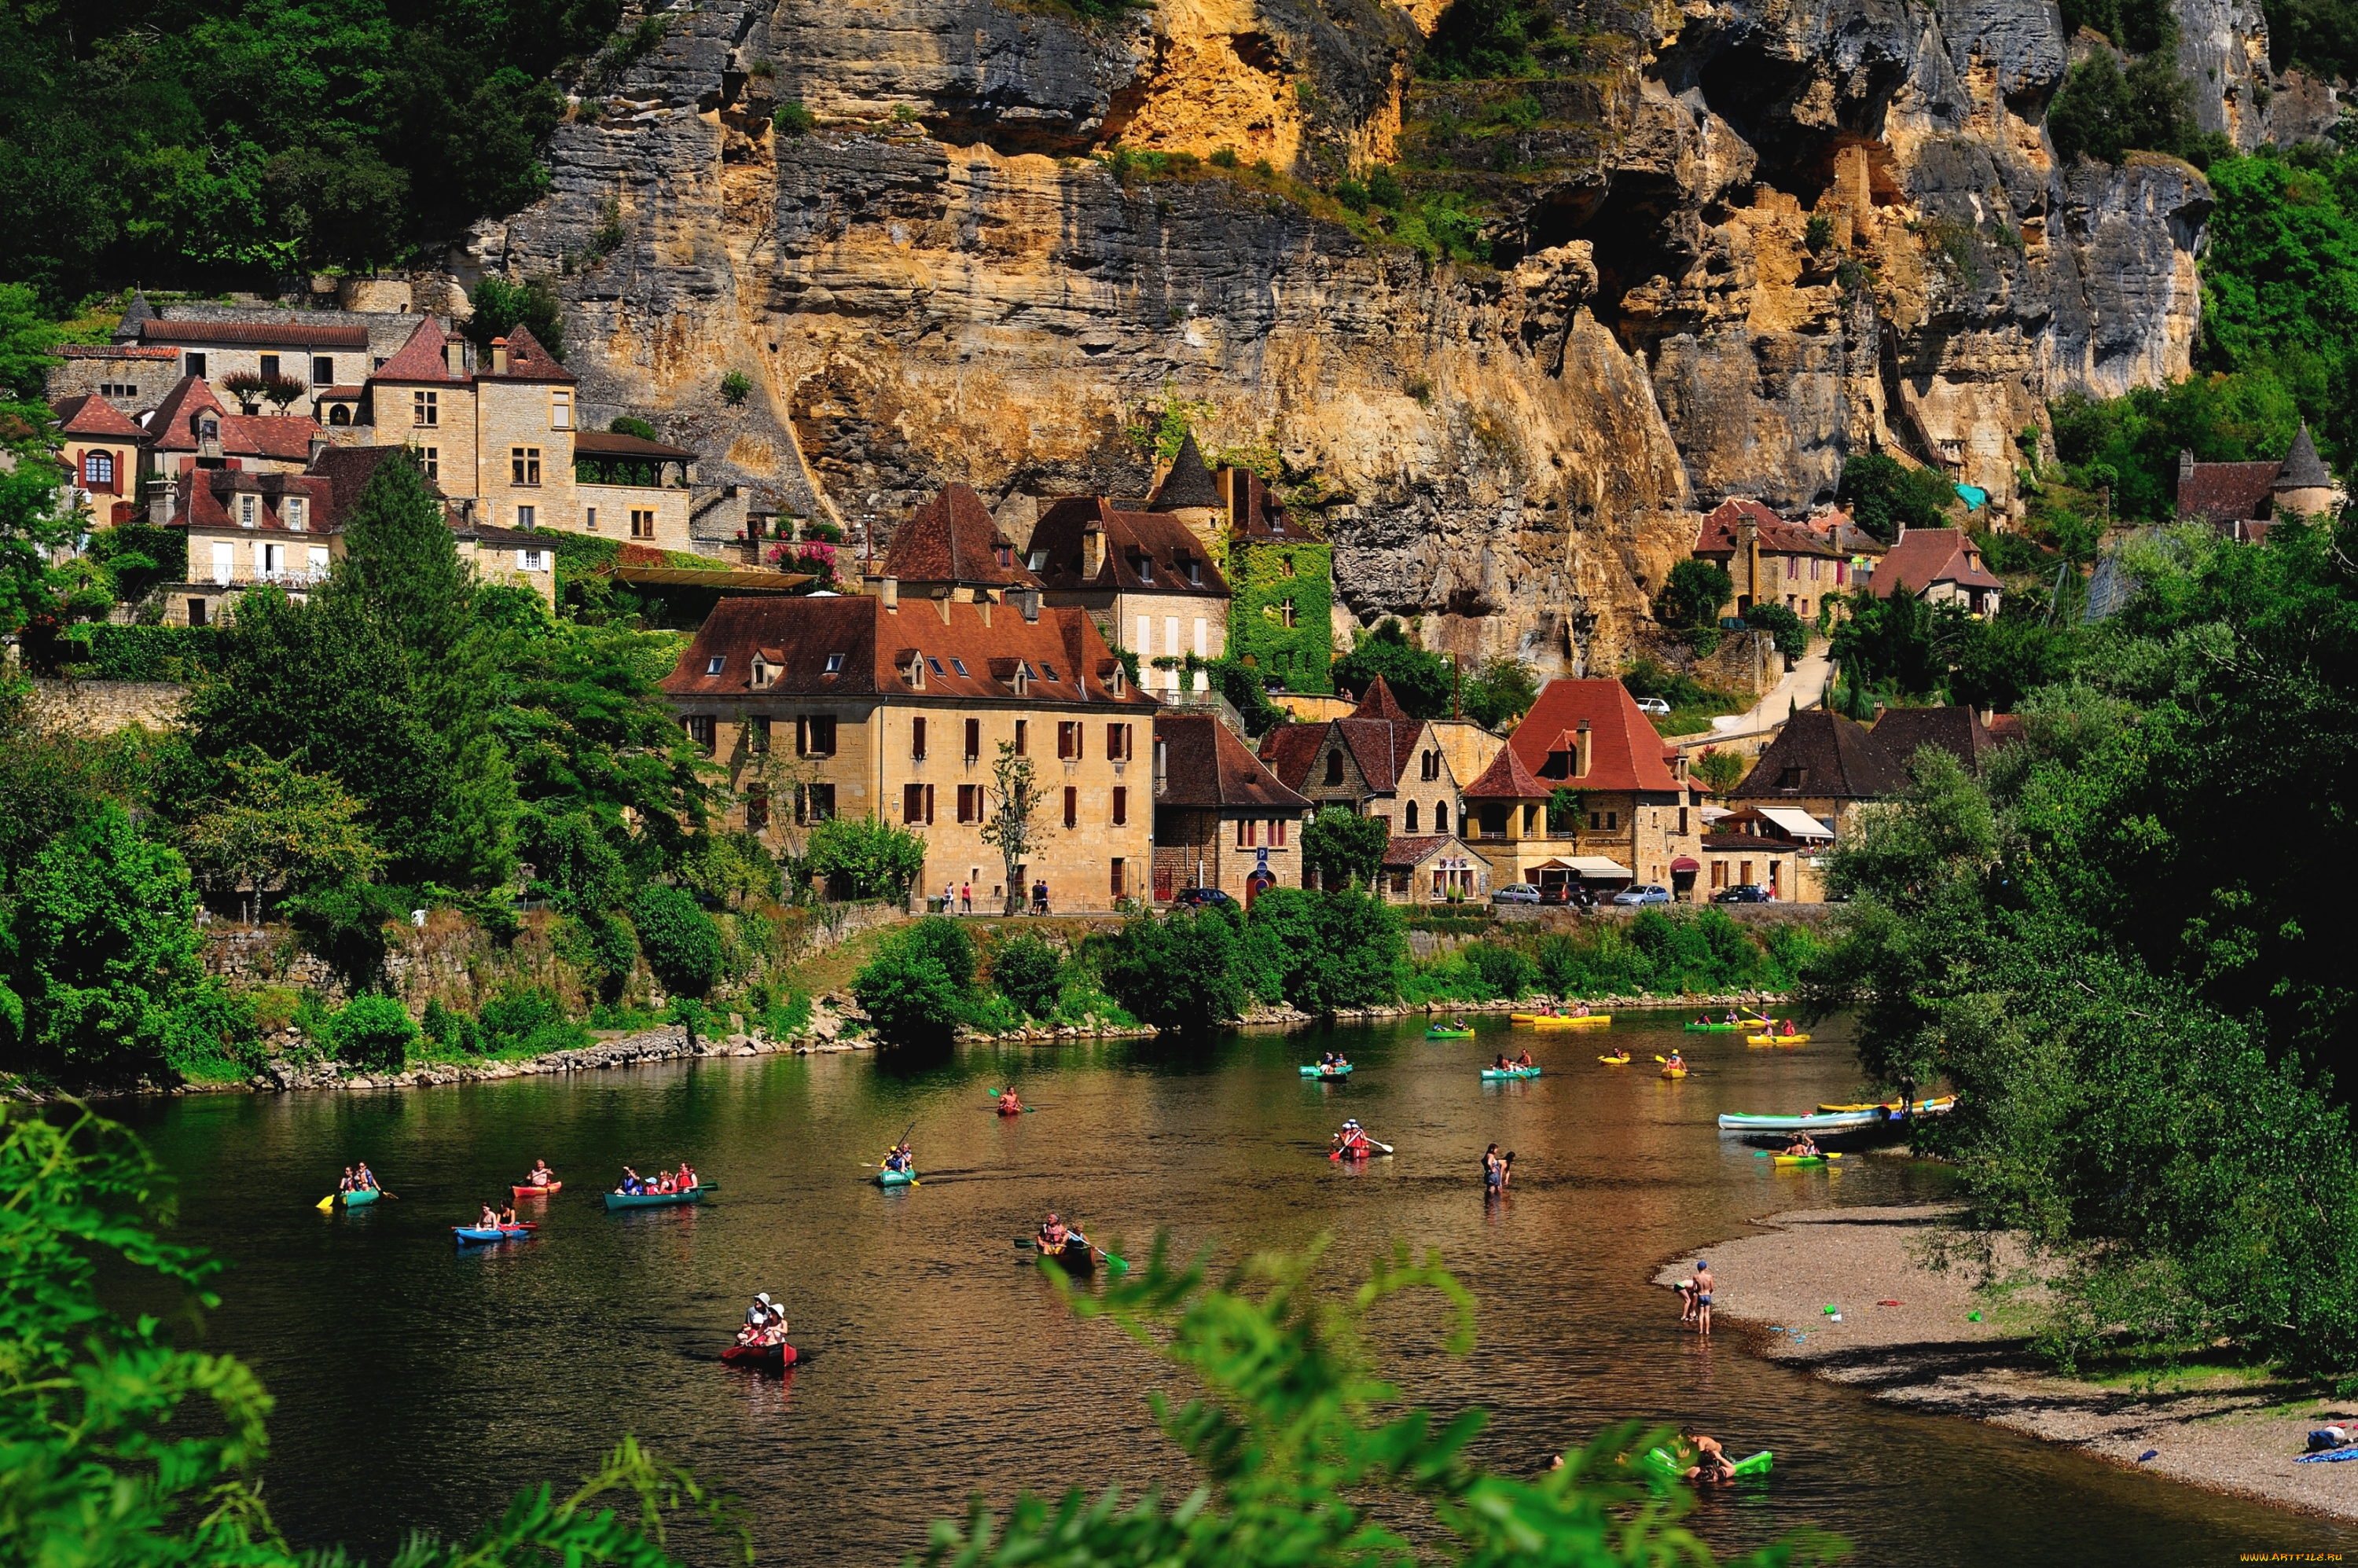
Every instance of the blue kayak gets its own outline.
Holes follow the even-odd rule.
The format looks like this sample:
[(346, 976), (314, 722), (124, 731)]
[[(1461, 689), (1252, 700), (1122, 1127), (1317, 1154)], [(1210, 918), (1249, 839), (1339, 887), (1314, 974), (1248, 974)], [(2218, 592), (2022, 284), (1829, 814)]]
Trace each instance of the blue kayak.
[(1313, 1065), (1302, 1065), (1299, 1069), (1301, 1076), (1317, 1078), (1336, 1078), (1348, 1076), (1352, 1070), (1351, 1065), (1346, 1064), (1337, 1068), (1332, 1068)]
[(513, 1241), (529, 1238), (537, 1227), (535, 1223), (523, 1223), (511, 1227), (452, 1227), (454, 1238), (458, 1245)]

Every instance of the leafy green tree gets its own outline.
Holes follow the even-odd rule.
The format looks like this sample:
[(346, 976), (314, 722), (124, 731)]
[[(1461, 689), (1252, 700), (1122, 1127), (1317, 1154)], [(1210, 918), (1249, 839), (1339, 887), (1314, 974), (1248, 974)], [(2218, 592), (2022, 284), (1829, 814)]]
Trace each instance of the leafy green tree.
[(1715, 624), (1722, 608), (1729, 604), (1734, 597), (1734, 582), (1726, 569), (1715, 562), (1698, 557), (1689, 557), (1675, 563), (1669, 573), (1660, 611), (1667, 624), (1682, 627), (1703, 627)]
[(329, 1026), (329, 1042), (339, 1060), (371, 1070), (397, 1071), (406, 1065), (408, 1054), (419, 1038), (419, 1031), (398, 999), (384, 995), (365, 995), (355, 998), (336, 1014)]
[(2132, 62), (2124, 73), (2108, 50), (2098, 49), (2072, 69), (2050, 108), (2046, 121), (2060, 157), (2067, 162), (2083, 155), (2117, 166), (2131, 149), (2209, 158), (2195, 114), (2192, 85), (2177, 69), (2175, 27), (2169, 28), (2166, 43)]
[(633, 903), (631, 912), (638, 943), (656, 978), (674, 994), (702, 998), (720, 978), (723, 962), (722, 946), (718, 927), (690, 894), (679, 889), (653, 882), (641, 890)]
[(1376, 630), (1358, 638), (1351, 653), (1332, 665), (1332, 677), (1336, 686), (1364, 694), (1379, 676), (1384, 679), (1401, 707), (1414, 719), (1434, 719), (1451, 712), (1455, 683), (1453, 668), (1444, 657), (1412, 643), (1398, 619), (1387, 618)]
[(973, 951), (966, 932), (955, 920), (934, 915), (889, 932), (854, 979), (852, 991), (882, 1043), (892, 1045), (930, 1048), (946, 1047), (967, 1013), (967, 989), (972, 979)]
[(20, 1059), (65, 1065), (83, 1074), (135, 1071), (160, 1059), (167, 1020), (200, 977), (195, 895), (186, 864), (176, 851), (141, 838), (121, 807), (109, 801), (43, 849), (20, 871), (10, 917), (15, 950), (8, 995), (0, 995), (0, 1022), (12, 1026)]
[(1098, 961), (1099, 975), (1109, 993), (1141, 1022), (1170, 1032), (1200, 1031), (1239, 1016), (1248, 999), (1238, 970), (1237, 928), (1221, 911), (1196, 909), (1160, 915), (1142, 914), (1130, 918)]
[(1462, 949), (1463, 961), (1476, 973), (1491, 999), (1516, 1000), (1529, 994), (1539, 975), (1533, 961), (1514, 946), (1477, 941)]
[(1896, 542), (1902, 526), (1912, 528), (1945, 526), (1949, 522), (1948, 512), (1957, 499), (1949, 482), (1930, 470), (1905, 467), (1887, 454), (1873, 453), (1850, 456), (1844, 464), (1839, 496), (1857, 525), (1886, 545)]
[(1323, 894), (1315, 906), (1318, 923), (1320, 962), (1318, 976), (1320, 1011), (1361, 1008), (1390, 1002), (1397, 995), (1395, 974), (1406, 954), (1401, 914), (1373, 892), (1353, 887)]
[(1740, 753), (1710, 748), (1693, 760), (1692, 772), (1715, 794), (1725, 795), (1741, 782), (1749, 769)]
[(1380, 873), (1382, 859), (1390, 841), (1390, 828), (1382, 818), (1362, 816), (1342, 806), (1331, 806), (1322, 808), (1303, 833), (1303, 852), (1305, 865), (1317, 874), (1322, 885), (1336, 890), (1355, 882), (1371, 886)]
[(1262, 892), (1253, 902), (1243, 926), (1238, 958), (1238, 979), (1251, 996), (1269, 1005), (1290, 1004), (1307, 1013), (1319, 1011), (1318, 971), (1322, 961), (1317, 909), (1320, 894), (1305, 889), (1274, 886)]
[[(2071, 393), (2050, 406), (2056, 449), (2071, 479), (2083, 490), (2105, 492), (2113, 516), (2126, 520), (2162, 521), (2173, 516), (2179, 455), (2184, 449), (2203, 462), (2281, 459), (2292, 442), (2306, 405), (2273, 367), (2289, 362), (2279, 357), (2231, 374), (2190, 377), (2160, 388), (2138, 388), (2120, 398), (2095, 400)], [(2206, 269), (2207, 297), (2238, 287), (2215, 263)], [(2319, 419), (2329, 450), (2335, 424)]]
[(364, 881), (373, 879), (385, 861), (359, 819), (362, 804), (332, 777), (304, 773), (268, 757), (224, 758), (229, 787), (226, 795), (209, 805), (181, 835), (190, 864), (227, 887), (246, 890), (249, 921), (263, 892), (300, 888), (321, 882)]
[(776, 899), (782, 888), (776, 860), (756, 836), (742, 830), (711, 835), (695, 843), (680, 863), (681, 884), (704, 897), (739, 904), (750, 898)]
[(1830, 642), (1830, 654), (1841, 667), (1844, 680), (1863, 694), (1879, 694), (1896, 702), (1930, 699), (1945, 694), (1948, 673), (1948, 654), (1959, 635), (1956, 617), (1944, 618), (1922, 595), (1898, 589), (1885, 599), (1861, 595), (1852, 605), (1852, 613), (1836, 626)]
[(59, 583), (54, 556), (80, 532), (77, 520), (59, 512), (59, 486), (67, 476), (55, 450), (52, 416), (41, 395), (47, 369), (59, 362), (52, 353), (59, 332), (41, 313), (34, 291), (23, 285), (0, 283), (0, 634), (13, 634), (56, 606)]
[(1491, 730), (1508, 730), (1531, 708), (1539, 693), (1538, 675), (1523, 660), (1509, 657), (1487, 661), (1465, 685), (1462, 698), (1465, 715)]
[(831, 889), (839, 887), (851, 897), (904, 901), (925, 865), (925, 844), (922, 837), (872, 816), (831, 818), (811, 827), (803, 867)]
[(1755, 630), (1769, 633), (1778, 652), (1789, 658), (1798, 658), (1807, 654), (1810, 631), (1794, 611), (1780, 604), (1763, 602), (1755, 604), (1745, 611), (1746, 624)]
[(563, 302), (551, 281), (544, 277), (532, 277), (517, 283), (492, 275), (477, 285), (471, 297), (471, 313), (464, 327), (465, 335), (487, 355), (494, 340), (511, 336), (518, 326), (524, 326), (551, 356), (562, 362), (566, 356)]
[(2006, 617), (1972, 624), (1961, 636), (1948, 686), (1952, 699), (1968, 707), (2011, 713), (2031, 691), (2064, 681), (2072, 671), (2078, 642), (2070, 629)]
[(1054, 1017), (1059, 1003), (1064, 978), (1064, 957), (1055, 945), (1031, 933), (1020, 933), (1001, 942), (991, 954), (991, 982), (1008, 1000), (1031, 1017), (1043, 1020)]
[[(1018, 754), (1011, 741), (1000, 741), (993, 769), (994, 785), (988, 806), (990, 815), (979, 832), (982, 841), (1000, 849), (1004, 868), (1007, 914), (1016, 914), (1023, 909), (1027, 892), (1022, 886), (1022, 867), (1050, 831), (1042, 816), (1044, 795), (1031, 759)], [(922, 853), (910, 879), (922, 871)]]

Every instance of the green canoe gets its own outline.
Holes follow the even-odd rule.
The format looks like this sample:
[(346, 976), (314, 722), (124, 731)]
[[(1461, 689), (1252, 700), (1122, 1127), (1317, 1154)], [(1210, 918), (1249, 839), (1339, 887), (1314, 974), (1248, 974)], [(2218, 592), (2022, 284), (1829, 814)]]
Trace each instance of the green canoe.
[(1475, 1037), (1475, 1031), (1471, 1028), (1452, 1028), (1442, 1026), (1429, 1027), (1425, 1033), (1428, 1039), (1469, 1039)]
[(382, 1195), (382, 1188), (368, 1188), (336, 1195), (337, 1206), (348, 1208), (364, 1206), (377, 1201)]
[(706, 1183), (683, 1192), (665, 1194), (655, 1193), (631, 1195), (611, 1191), (603, 1195), (607, 1211), (634, 1208), (646, 1208), (697, 1204), (704, 1195), (715, 1190), (715, 1184)]
[(905, 1170), (880, 1170), (873, 1179), (879, 1186), (888, 1188), (914, 1184), (917, 1180), (917, 1173), (913, 1168)]
[[(1682, 1477), (1684, 1472), (1672, 1456), (1657, 1446), (1650, 1450), (1641, 1462), (1646, 1467), (1665, 1477), (1674, 1479)], [(1773, 1452), (1765, 1450), (1733, 1463), (1735, 1476), (1740, 1476), (1768, 1474), (1772, 1468)]]
[(1479, 1075), (1483, 1080), (1489, 1081), (1531, 1079), (1541, 1076), (1541, 1068), (1535, 1066), (1529, 1068), (1510, 1068), (1502, 1070), (1495, 1068), (1484, 1068)]

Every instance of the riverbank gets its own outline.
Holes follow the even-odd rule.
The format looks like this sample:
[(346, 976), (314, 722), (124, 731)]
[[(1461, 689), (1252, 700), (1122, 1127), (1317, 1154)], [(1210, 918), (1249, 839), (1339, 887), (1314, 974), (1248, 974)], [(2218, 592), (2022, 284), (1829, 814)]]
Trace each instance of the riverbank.
[(2180, 1482), (2339, 1519), (2358, 1519), (2358, 1465), (2294, 1463), (2310, 1429), (2351, 1422), (2358, 1405), (2325, 1402), (2315, 1387), (2245, 1371), (2198, 1370), (2167, 1379), (2158, 1390), (2055, 1376), (2032, 1360), (2022, 1331), (1975, 1291), (1968, 1270), (1935, 1271), (1923, 1262), (1924, 1245), (1948, 1211), (1932, 1206), (1798, 1211), (1761, 1218), (1758, 1232), (1681, 1255), (1654, 1277), (1665, 1288), (1691, 1276), (1697, 1256), (1709, 1260), (1715, 1281), (1714, 1336), (1732, 1336), (1748, 1350), (1911, 1409), (1984, 1421)]

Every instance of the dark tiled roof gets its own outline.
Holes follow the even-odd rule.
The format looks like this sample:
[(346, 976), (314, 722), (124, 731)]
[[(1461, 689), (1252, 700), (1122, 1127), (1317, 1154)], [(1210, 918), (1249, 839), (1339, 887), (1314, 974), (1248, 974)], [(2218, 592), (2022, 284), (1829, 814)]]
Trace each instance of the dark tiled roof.
[(1260, 750), (1261, 759), (1286, 787), (1298, 791), (1307, 783), (1308, 773), (1325, 741), (1329, 726), (1325, 723), (1293, 723), (1277, 726), (1263, 737)]
[(447, 383), (463, 379), (449, 373), (445, 351), (449, 339), (438, 319), (430, 315), (425, 317), (400, 350), (369, 377), (372, 381)]
[(1682, 785), (1662, 760), (1662, 740), (1617, 679), (1566, 679), (1550, 681), (1508, 741), (1532, 775), (1545, 777), (1550, 752), (1573, 751), (1578, 724), (1585, 719), (1591, 725), (1591, 770), (1582, 778), (1565, 781), (1578, 787), (1608, 790), (1676, 792)]
[(1948, 752), (1972, 771), (1977, 773), (1984, 759), (1998, 742), (1971, 708), (1952, 707), (1889, 708), (1878, 719), (1869, 733), (1893, 763), (1903, 768), (1921, 746), (1931, 744)]
[(370, 345), (366, 328), (317, 325), (295, 321), (201, 321), (176, 319), (150, 319), (140, 324), (141, 341), (152, 344), (221, 345), (312, 349), (364, 350)]
[(219, 418), (226, 414), (203, 377), (184, 376), (146, 416), (143, 433), (150, 445), (160, 450), (195, 450), (199, 444), (195, 429), (197, 416), (209, 410)]
[(965, 484), (952, 484), (933, 501), (918, 507), (895, 534), (882, 568), (884, 575), (910, 583), (946, 583), (996, 587), (1033, 587), (1037, 580), (1013, 557), (1011, 546), (976, 492)]
[(1309, 802), (1280, 782), (1217, 717), (1207, 714), (1161, 712), (1155, 718), (1155, 741), (1163, 749), (1156, 797), (1157, 804), (1187, 806), (1233, 808), (1246, 807), (1291, 813), (1307, 810)]
[[(950, 600), (946, 625), (934, 602), (906, 603), (895, 612), (871, 595), (833, 598), (723, 595), (663, 687), (675, 699), (752, 695), (751, 662), (757, 650), (777, 652), (779, 673), (765, 693), (791, 697), (919, 694), (905, 677), (911, 659), (926, 660), (922, 696), (928, 700), (984, 699), (994, 703), (1068, 706), (1087, 701), (1120, 711), (1152, 712), (1159, 705), (1132, 685), (1115, 697), (1109, 677), (1119, 667), (1084, 610), (1044, 608), (1033, 622), (1009, 605), (993, 606), (988, 625), (978, 604)], [(1026, 695), (1018, 697), (1012, 682), (1019, 661), (1032, 670)], [(839, 672), (826, 670), (829, 655), (842, 655)], [(722, 660), (719, 675), (707, 673), (714, 657)]]
[(1948, 582), (1963, 587), (1996, 589), (2003, 585), (1980, 564), (1979, 553), (1963, 531), (1947, 527), (1909, 530), (1876, 567), (1869, 587), (1877, 597), (1887, 598), (1901, 588), (1919, 594), (1936, 583)]
[[(1827, 710), (1812, 708), (1793, 716), (1727, 799), (1773, 801), (1797, 798), (1875, 799), (1896, 794), (1905, 784), (1904, 776), (1866, 727)], [(1790, 784), (1784, 782), (1789, 770), (1799, 770)]]
[(1523, 763), (1512, 747), (1503, 747), (1484, 773), (1462, 792), (1466, 799), (1496, 799), (1526, 800), (1548, 798), (1554, 786), (1537, 779)]
[(2320, 458), (2304, 420), (2273, 484), (2274, 489), (2330, 488), (2332, 482), (2331, 475)]
[(1232, 538), (1248, 543), (1317, 542), (1319, 535), (1313, 526), (1289, 516), (1284, 507), (1271, 496), (1264, 481), (1249, 469), (1228, 469), (1216, 478), (1216, 483), (1228, 488), (1228, 525)]
[[(1043, 587), (1060, 589), (1107, 589), (1227, 598), (1228, 585), (1190, 529), (1172, 516), (1122, 510), (1102, 497), (1074, 497), (1056, 500), (1040, 515), (1028, 546), (1028, 558), (1043, 560), (1036, 576)], [(1083, 578), (1084, 535), (1092, 521), (1103, 530), (1105, 557), (1096, 579)], [(1146, 562), (1153, 574), (1152, 582), (1140, 576), (1140, 562)], [(1202, 579), (1199, 584), (1188, 579), (1191, 565)]]
[(1413, 722), (1400, 704), (1382, 676), (1379, 675), (1373, 680), (1350, 716), (1357, 719), (1380, 719), (1401, 724)]
[(1390, 870), (1411, 869), (1456, 841), (1452, 835), (1426, 835), (1422, 836), (1395, 836), (1389, 840), (1382, 861), (1383, 868)]
[(86, 395), (64, 399), (52, 406), (60, 435), (138, 441), (142, 434), (138, 426), (104, 398)]
[(583, 430), (575, 435), (575, 450), (578, 456), (593, 458), (668, 461), (692, 461), (699, 455), (687, 449), (627, 434), (607, 431)]
[(1171, 468), (1148, 502), (1148, 511), (1165, 512), (1186, 508), (1213, 508), (1218, 506), (1220, 498), (1191, 430), (1185, 435)]
[(1705, 850), (1718, 852), (1739, 852), (1771, 856), (1797, 852), (1802, 848), (1790, 840), (1761, 838), (1739, 833), (1708, 833), (1702, 836), (1701, 846)]
[(1754, 524), (1761, 549), (1768, 553), (1833, 557), (1842, 555), (1832, 538), (1802, 524), (1789, 523), (1760, 503), (1746, 498), (1729, 498), (1705, 516), (1691, 555), (1723, 559), (1732, 557), (1740, 545), (1740, 526), (1747, 520)]
[(152, 346), (118, 342), (99, 344), (61, 344), (56, 351), (61, 357), (69, 359), (114, 359), (169, 362), (178, 360), (179, 350), (168, 346)]
[[(257, 511), (256, 531), (326, 535), (339, 531), (341, 523), (330, 481), (319, 476), (212, 469), (183, 470), (177, 479), (174, 526), (217, 529), (243, 528), (230, 512), (233, 497), (241, 493), (257, 494), (263, 501)], [(291, 494), (306, 497), (309, 503), (306, 529), (288, 530), (283, 515), (283, 500)]]
[(494, 372), (484, 360), (479, 359), (475, 379), (571, 384), (578, 379), (551, 355), (537, 341), (526, 326), (520, 323), (506, 335), (507, 370)]
[(144, 325), (157, 319), (157, 314), (142, 291), (135, 288), (135, 293), (112, 336), (116, 343), (135, 342), (140, 336)]
[[(310, 461), (308, 472), (330, 481), (336, 514), (341, 518), (352, 507), (381, 463), (399, 454), (406, 454), (409, 449), (400, 446), (376, 446), (369, 447), (329, 447)], [(441, 493), (433, 481), (421, 478), (428, 492), (439, 497)]]
[(313, 437), (325, 434), (319, 423), (308, 416), (259, 416), (224, 415), (222, 419), (222, 445), (224, 452), (233, 455), (253, 455), (280, 460), (303, 460), (308, 459)]
[(2175, 501), (2180, 519), (2190, 521), (2198, 518), (2217, 524), (2254, 517), (2261, 502), (2268, 496), (2281, 466), (2264, 461), (2230, 463), (2195, 463), (2180, 479)]
[[(1395, 791), (1399, 771), (1401, 727), (1386, 720), (1346, 718), (1332, 721), (1357, 764), (1368, 790), (1375, 795), (1390, 794)], [(1407, 742), (1412, 746), (1412, 733)]]

